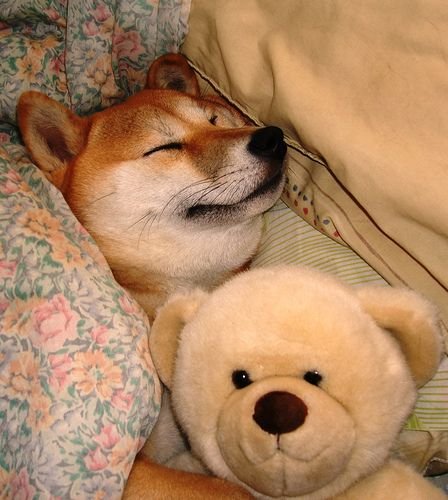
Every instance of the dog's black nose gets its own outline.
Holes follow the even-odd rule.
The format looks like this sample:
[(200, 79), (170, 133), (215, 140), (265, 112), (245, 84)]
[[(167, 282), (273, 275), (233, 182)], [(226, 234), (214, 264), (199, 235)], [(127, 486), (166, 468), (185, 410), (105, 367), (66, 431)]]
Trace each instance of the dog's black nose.
[(287, 149), (284, 140), (284, 134), (280, 128), (273, 126), (269, 126), (256, 130), (252, 135), (247, 149), (253, 154), (265, 158), (283, 160)]
[(288, 392), (280, 391), (273, 391), (262, 396), (256, 403), (253, 418), (258, 425), (266, 432), (277, 435), (294, 431), (304, 423), (308, 413), (306, 404), (298, 397)]

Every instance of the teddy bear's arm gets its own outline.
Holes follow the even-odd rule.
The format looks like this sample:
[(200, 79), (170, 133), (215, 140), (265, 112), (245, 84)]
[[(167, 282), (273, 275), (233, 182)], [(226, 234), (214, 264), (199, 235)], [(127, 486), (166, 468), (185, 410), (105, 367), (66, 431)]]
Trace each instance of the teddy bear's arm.
[(203, 474), (209, 474), (209, 473), (198, 459), (196, 459), (190, 452), (186, 451), (173, 457), (168, 461), (166, 463), (167, 466), (175, 469), (182, 470), (187, 472), (191, 472)]
[(142, 450), (142, 454), (160, 464), (167, 464), (173, 458), (187, 450), (187, 445), (174, 418), (171, 406), (171, 398), (168, 390), (164, 387), (162, 395), (162, 402), (159, 417), (151, 433)]
[(387, 498), (398, 500), (447, 500), (447, 496), (438, 488), (406, 464), (397, 460), (391, 460), (375, 473), (361, 480), (343, 493), (335, 498), (335, 500), (358, 500), (361, 498), (367, 498), (370, 500), (383, 500)]

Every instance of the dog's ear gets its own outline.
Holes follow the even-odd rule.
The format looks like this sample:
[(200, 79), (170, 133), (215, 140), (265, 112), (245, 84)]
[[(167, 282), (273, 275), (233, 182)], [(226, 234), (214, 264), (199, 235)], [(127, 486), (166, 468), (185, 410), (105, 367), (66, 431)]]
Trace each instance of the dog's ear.
[(156, 59), (152, 64), (149, 70), (147, 78), (147, 88), (154, 89), (169, 89), (183, 92), (197, 96), (200, 94), (199, 85), (195, 74), (185, 58), (179, 54), (167, 54)]
[(421, 387), (433, 377), (441, 361), (442, 351), (442, 333), (438, 313), (434, 306), (418, 294), (408, 289), (388, 287), (366, 286), (356, 290), (357, 295), (361, 302), (363, 309), (370, 314), (379, 326), (389, 331), (398, 342), (414, 377), (417, 387)]
[(62, 190), (68, 162), (81, 151), (85, 144), (90, 126), (90, 119), (79, 117), (66, 108), (61, 104), (39, 92), (27, 91), (21, 95), (18, 102), (17, 113), (18, 122), (23, 140), (33, 160), (52, 183)]
[(151, 355), (157, 372), (161, 380), (166, 387), (170, 388), (175, 365), (175, 361), (180, 335), (184, 327), (192, 318), (200, 305), (207, 297), (207, 293), (201, 290), (194, 290), (188, 294), (176, 295), (167, 301), (158, 311), (151, 329), (149, 342)]

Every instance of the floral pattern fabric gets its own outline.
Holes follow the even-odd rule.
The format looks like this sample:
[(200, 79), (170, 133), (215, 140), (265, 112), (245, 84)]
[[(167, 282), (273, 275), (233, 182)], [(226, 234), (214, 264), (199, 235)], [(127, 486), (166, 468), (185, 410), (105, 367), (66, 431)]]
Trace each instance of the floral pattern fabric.
[(145, 314), (117, 284), (94, 242), (73, 216), (59, 193), (27, 159), (22, 146), (4, 145), (0, 153), (0, 480), (0, 497), (32, 498), (42, 492), (45, 496), (70, 498), (80, 495), (84, 498), (104, 493), (107, 498), (119, 497), (136, 453), (148, 435), (158, 413), (160, 393), (148, 349), (148, 323)]
[(3, 2), (0, 12), (0, 82), (2, 90), (0, 97), (0, 119), (15, 125), (16, 101), (24, 90), (39, 90), (69, 106), (78, 113), (88, 113), (108, 106), (119, 101), (143, 87), (149, 65), (158, 56), (164, 53), (177, 51), (187, 30), (187, 20), (189, 9), (189, 0), (9, 0)]
[(159, 411), (160, 389), (148, 351), (149, 325), (145, 314), (135, 302), (117, 283), (93, 240), (75, 218), (60, 194), (28, 159), (19, 137), (15, 117), (17, 99), (24, 90), (40, 90), (81, 114), (101, 109), (123, 99), (143, 86), (150, 62), (161, 53), (177, 50), (185, 33), (189, 2), (184, 0), (10, 0), (3, 3), (0, 13), (0, 230), (0, 498), (120, 498), (135, 455), (151, 430)]

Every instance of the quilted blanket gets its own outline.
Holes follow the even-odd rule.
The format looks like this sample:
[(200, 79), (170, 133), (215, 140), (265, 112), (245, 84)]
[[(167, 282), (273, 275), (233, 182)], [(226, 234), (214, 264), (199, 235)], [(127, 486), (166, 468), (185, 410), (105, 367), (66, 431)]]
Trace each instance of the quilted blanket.
[(107, 264), (91, 238), (74, 217), (60, 194), (31, 163), (19, 141), (15, 120), (16, 101), (21, 92), (28, 89), (41, 90), (80, 113), (87, 113), (118, 101), (142, 87), (150, 61), (163, 52), (177, 50), (184, 33), (188, 2), (181, 0), (59, 0), (16, 0), (2, 3), (0, 17), (0, 253), (0, 498), (120, 498), (135, 455), (152, 428), (159, 410), (160, 389), (148, 351), (149, 326), (145, 314), (115, 281)]

